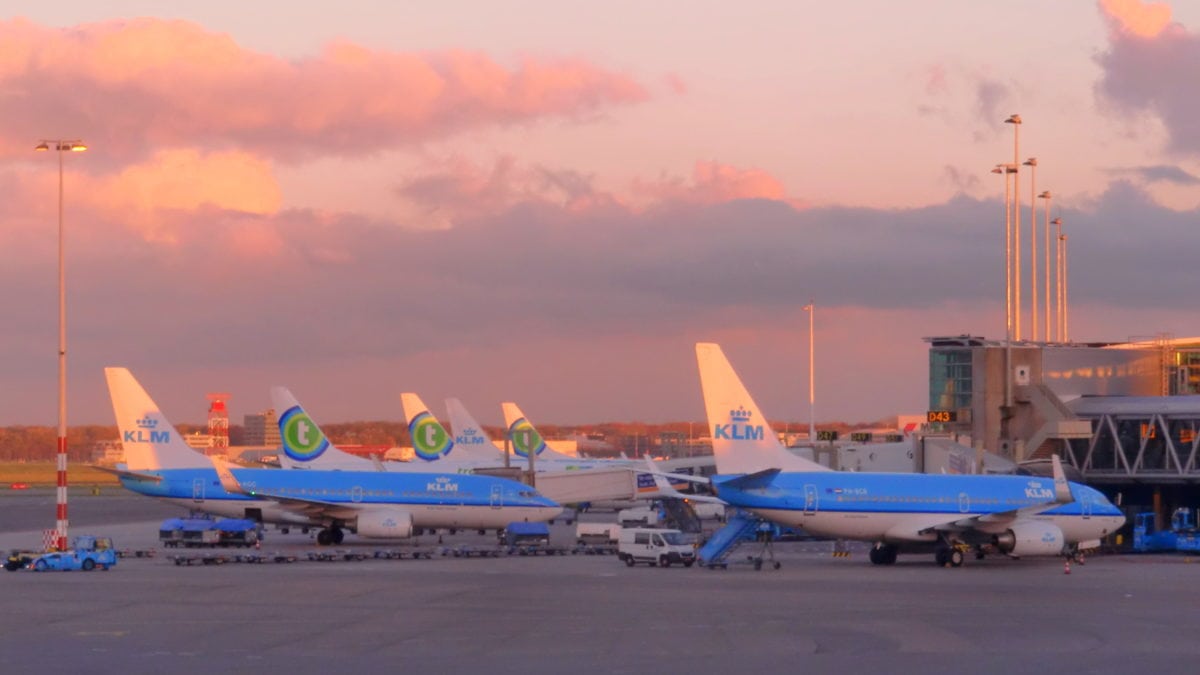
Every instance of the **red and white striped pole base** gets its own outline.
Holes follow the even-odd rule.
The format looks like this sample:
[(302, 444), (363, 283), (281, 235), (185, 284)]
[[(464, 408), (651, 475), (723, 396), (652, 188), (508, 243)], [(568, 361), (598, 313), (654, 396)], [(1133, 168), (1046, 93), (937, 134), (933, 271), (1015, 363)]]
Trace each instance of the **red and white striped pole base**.
[(68, 526), (67, 505), (67, 438), (61, 435), (58, 439), (57, 452), (57, 496), (56, 519), (56, 548), (61, 551), (67, 549)]

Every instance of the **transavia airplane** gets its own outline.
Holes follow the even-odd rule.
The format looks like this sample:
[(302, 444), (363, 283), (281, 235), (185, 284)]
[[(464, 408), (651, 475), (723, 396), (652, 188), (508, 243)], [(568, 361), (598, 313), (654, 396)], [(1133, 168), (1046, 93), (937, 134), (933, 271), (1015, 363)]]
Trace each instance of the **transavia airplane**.
[[(126, 368), (105, 368), (105, 372), (127, 462), (116, 471), (124, 488), (206, 513), (271, 523), (319, 526), (318, 543), (324, 545), (341, 543), (345, 529), (367, 538), (405, 538), (428, 528), (501, 529), (511, 522), (552, 520), (563, 508), (524, 484), (502, 478), (448, 473), (390, 473), (375, 471), (298, 471), (232, 468), (206, 457), (187, 446), (150, 397)], [(301, 446), (318, 453), (320, 446), (306, 443)]]
[(812, 534), (875, 543), (869, 556), (873, 564), (893, 564), (899, 552), (933, 552), (938, 565), (961, 566), (965, 551), (974, 551), (977, 559), (992, 551), (1015, 556), (1075, 556), (1124, 524), (1124, 515), (1099, 492), (1087, 486), (1066, 481), (1059, 459), (1054, 457), (1054, 479), (1021, 476), (912, 474), (835, 472), (789, 452), (781, 445), (718, 345), (700, 342), (696, 347), (700, 376), (719, 474), (711, 481), (721, 500), (783, 525), (800, 527)]

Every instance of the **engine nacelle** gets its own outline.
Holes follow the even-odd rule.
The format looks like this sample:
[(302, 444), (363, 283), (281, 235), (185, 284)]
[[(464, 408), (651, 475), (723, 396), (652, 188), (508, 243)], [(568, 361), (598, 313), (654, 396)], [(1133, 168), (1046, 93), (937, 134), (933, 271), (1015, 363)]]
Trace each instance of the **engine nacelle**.
[(1004, 553), (1020, 556), (1055, 555), (1061, 554), (1065, 548), (1065, 540), (1062, 530), (1057, 526), (1051, 523), (1036, 521), (1018, 523), (1003, 533), (995, 536), (993, 543)]
[(412, 513), (395, 510), (381, 510), (362, 513), (357, 518), (355, 530), (359, 536), (370, 538), (407, 538), (412, 536), (413, 530)]

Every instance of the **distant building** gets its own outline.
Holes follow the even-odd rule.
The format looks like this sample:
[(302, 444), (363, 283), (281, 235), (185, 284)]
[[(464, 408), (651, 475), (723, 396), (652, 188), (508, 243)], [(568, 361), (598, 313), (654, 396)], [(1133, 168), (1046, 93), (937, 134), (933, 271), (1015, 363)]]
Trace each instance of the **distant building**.
[(119, 440), (106, 440), (104, 441), (97, 441), (93, 446), (91, 452), (91, 462), (107, 466), (112, 466), (124, 461), (123, 446)]
[(182, 438), (189, 447), (199, 450), (207, 455), (214, 454), (222, 454), (225, 448), (214, 448), (214, 436), (211, 434), (197, 432), (193, 432), (188, 434), (183, 434)]
[(282, 443), (277, 421), (275, 409), (268, 409), (258, 414), (244, 414), (243, 435), (243, 441), (245, 446), (281, 447)]

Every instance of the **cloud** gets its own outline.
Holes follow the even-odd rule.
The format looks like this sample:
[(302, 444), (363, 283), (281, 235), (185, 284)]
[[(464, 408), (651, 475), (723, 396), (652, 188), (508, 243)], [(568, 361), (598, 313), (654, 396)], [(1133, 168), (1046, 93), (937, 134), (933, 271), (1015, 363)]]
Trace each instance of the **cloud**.
[(1153, 38), (1162, 33), (1171, 22), (1171, 8), (1167, 2), (1153, 2), (1147, 3), (1140, 0), (1100, 0), (1099, 5), (1103, 14), (1114, 31), (1142, 38)]
[[(995, 335), (1002, 329), (1003, 204), (962, 196), (920, 209), (808, 208), (763, 198), (704, 204), (683, 196), (643, 209), (614, 202), (595, 208), (571, 208), (570, 200), (528, 199), (502, 189), (495, 209), (441, 230), (416, 230), (358, 216), (287, 208), (254, 212), (209, 204), (193, 210), (162, 208), (154, 211), (170, 241), (127, 226), (119, 209), (70, 209), (69, 268), (73, 369), (95, 376), (102, 365), (125, 364), (149, 373), (221, 373), (238, 380), (244, 371), (280, 381), (362, 381), (363, 391), (394, 392), (400, 375), (434, 382), (440, 373), (423, 363), (480, 363), (507, 353), (537, 362), (536, 368), (511, 360), (475, 376), (536, 394), (531, 404), (554, 399), (531, 373), (572, 372), (574, 381), (598, 380), (604, 392), (639, 375), (620, 356), (640, 344), (656, 358), (682, 351), (680, 377), (692, 377), (686, 357), (691, 341), (721, 336), (737, 342), (790, 325), (793, 343), (805, 302), (816, 298), (824, 321), (841, 317), (886, 342), (904, 339), (919, 365), (922, 335), (966, 332)], [(1096, 200), (1060, 211), (1070, 238), (1071, 307), (1098, 309), (1112, 338), (1129, 332), (1121, 307), (1178, 312), (1199, 282), (1191, 254), (1200, 246), (1196, 211), (1165, 210), (1133, 184), (1116, 183)], [(0, 349), (6, 353), (5, 382), (50, 382), (55, 321), (53, 199), (47, 212), (28, 227), (10, 231), (0, 251), (0, 282), (10, 289)], [(487, 197), (513, 176), (534, 179), (541, 170), (503, 164), (463, 182)], [(837, 341), (824, 342), (822, 362), (858, 363)], [(550, 194), (587, 193), (587, 178), (568, 176)], [(1, 202), (0, 221), (23, 216), (22, 205)], [(5, 410), (28, 410), (29, 405), (12, 399)], [(516, 363), (521, 377), (499, 374)], [(0, 173), (0, 187), (10, 186), (11, 174)], [(547, 417), (567, 414), (550, 405)]]
[(68, 129), (113, 156), (129, 158), (150, 153), (154, 148), (202, 145), (211, 149), (239, 149), (289, 161), (320, 155), (367, 155), (388, 147), (411, 145), (474, 128), (528, 123), (546, 117), (588, 118), (609, 107), (646, 100), (646, 88), (629, 76), (608, 71), (582, 60), (520, 58), (514, 66), (505, 66), (480, 53), (457, 50), (406, 53), (369, 49), (346, 42), (330, 44), (317, 56), (288, 60), (242, 48), (229, 37), (187, 22), (146, 18), (85, 24), (68, 29), (47, 28), (19, 18), (0, 22), (0, 92), (4, 92), (5, 128), (0, 139), (0, 155), (26, 154), (31, 141), (52, 129)]
[(1097, 97), (1124, 115), (1150, 114), (1162, 121), (1167, 133), (1167, 150), (1177, 155), (1194, 156), (1200, 153), (1200, 119), (1194, 112), (1200, 105), (1200, 93), (1193, 84), (1200, 78), (1200, 36), (1170, 21), (1170, 8), (1162, 4), (1146, 5), (1136, 2), (1101, 2), (1101, 10), (1114, 29), (1110, 31), (1108, 50), (1096, 57), (1103, 73), (1096, 87)]
[(1151, 166), (1128, 167), (1109, 169), (1109, 173), (1120, 175), (1134, 175), (1148, 182), (1164, 182), (1179, 185), (1195, 185), (1200, 183), (1200, 178), (1178, 166), (1170, 165), (1155, 165)]
[(714, 161), (696, 161), (690, 181), (672, 177), (666, 177), (653, 181), (638, 180), (633, 183), (632, 194), (638, 198), (653, 201), (684, 202), (696, 204), (715, 204), (742, 199), (762, 199), (787, 202), (798, 208), (803, 208), (807, 205), (802, 200), (789, 200), (782, 182), (764, 170), (756, 168), (741, 168)]

